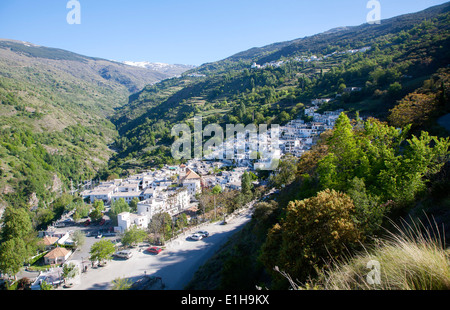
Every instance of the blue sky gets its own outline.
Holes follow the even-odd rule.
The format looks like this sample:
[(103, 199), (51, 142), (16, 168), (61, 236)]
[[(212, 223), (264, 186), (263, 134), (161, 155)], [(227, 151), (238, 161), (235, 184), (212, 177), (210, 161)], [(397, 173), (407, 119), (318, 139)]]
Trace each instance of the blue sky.
[[(360, 25), (366, 22), (366, 17), (370, 10), (366, 8), (368, 0), (187, 0), (78, 0), (81, 5), (81, 25), (68, 25), (66, 17), (70, 10), (65, 7), (69, 0), (0, 0), (0, 38), (12, 39), (26, 41), (40, 45), (65, 49), (85, 55), (121, 61), (126, 60), (189, 64), (197, 65), (222, 59), (247, 49), (316, 34), (336, 27)], [(382, 19), (422, 10), (429, 7), (447, 2), (436, 0), (380, 0)]]

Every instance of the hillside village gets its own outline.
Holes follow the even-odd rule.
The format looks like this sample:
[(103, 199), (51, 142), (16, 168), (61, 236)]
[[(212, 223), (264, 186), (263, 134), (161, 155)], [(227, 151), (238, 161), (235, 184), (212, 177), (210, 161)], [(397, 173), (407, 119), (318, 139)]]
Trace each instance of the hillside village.
[[(314, 99), (311, 107), (305, 109), (305, 115), (313, 121), (307, 122), (301, 119), (296, 119), (278, 128), (277, 132), (273, 132), (273, 128), (268, 129), (265, 139), (254, 141), (255, 137), (247, 134), (226, 141), (207, 152), (204, 159), (192, 159), (178, 166), (165, 166), (161, 169), (146, 171), (130, 176), (125, 179), (117, 179), (101, 183), (93, 188), (82, 192), (81, 196), (92, 203), (96, 200), (101, 200), (109, 204), (121, 199), (128, 203), (135, 199), (139, 200), (136, 213), (124, 212), (118, 215), (118, 225), (115, 230), (121, 233), (135, 225), (143, 228), (147, 227), (154, 215), (163, 212), (167, 213), (173, 216), (188, 211), (196, 211), (198, 202), (195, 196), (205, 189), (219, 185), (223, 191), (230, 190), (241, 190), (241, 177), (245, 171), (274, 170), (279, 159), (288, 154), (299, 157), (316, 143), (319, 136), (325, 131), (333, 128), (335, 121), (343, 110), (329, 111), (322, 114), (316, 112), (321, 104), (329, 101), (329, 99)], [(259, 144), (260, 157), (256, 158), (252, 147), (255, 143)], [(227, 152), (231, 148), (233, 152), (233, 159), (227, 159)]]
[[(332, 53), (322, 56), (324, 57), (319, 57), (315, 55), (307, 56), (293, 57), (295, 58), (289, 59), (292, 61), (310, 63), (309, 62), (321, 61), (337, 55), (350, 54), (359, 53), (363, 53), (368, 51), (372, 48), (369, 46), (358, 49), (352, 49), (340, 52), (336, 51)], [(263, 69), (269, 67), (274, 67), (276, 68), (281, 66), (287, 63), (290, 60), (281, 60), (277, 61), (274, 61), (262, 64), (262, 65), (256, 64), (258, 63), (253, 63), (251, 67), (253, 69)]]

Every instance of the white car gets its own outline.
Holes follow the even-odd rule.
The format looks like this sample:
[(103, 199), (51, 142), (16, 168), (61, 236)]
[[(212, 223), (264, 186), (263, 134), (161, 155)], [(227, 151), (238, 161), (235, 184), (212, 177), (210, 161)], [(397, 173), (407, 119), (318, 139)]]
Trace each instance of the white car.
[(201, 230), (202, 231), (197, 231), (196, 234), (198, 234), (202, 236), (202, 238), (205, 238), (209, 236), (209, 233), (207, 231)]
[(121, 250), (123, 251), (119, 251), (114, 254), (114, 256), (119, 257), (117, 258), (121, 258), (128, 259), (132, 257), (132, 252), (129, 250)]
[(190, 236), (189, 239), (196, 241), (198, 241), (202, 239), (203, 237), (202, 235), (198, 234), (194, 234)]

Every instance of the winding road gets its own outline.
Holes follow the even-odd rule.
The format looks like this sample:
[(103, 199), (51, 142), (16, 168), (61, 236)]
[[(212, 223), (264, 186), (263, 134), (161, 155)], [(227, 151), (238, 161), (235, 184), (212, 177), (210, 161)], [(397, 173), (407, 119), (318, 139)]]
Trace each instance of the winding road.
[(134, 282), (146, 275), (150, 276), (161, 277), (166, 290), (182, 290), (192, 278), (197, 269), (207, 261), (228, 239), (233, 234), (243, 227), (251, 218), (253, 202), (250, 206), (239, 214), (228, 220), (226, 225), (220, 225), (220, 223), (215, 223), (204, 225), (195, 230), (207, 230), (210, 234), (210, 236), (199, 241), (193, 241), (185, 240), (189, 233), (180, 236), (166, 245), (166, 249), (157, 255), (149, 254), (142, 247), (140, 252), (138, 248), (133, 249), (133, 256), (127, 260), (112, 260), (102, 267), (97, 267), (91, 268), (76, 279), (73, 286), (63, 290), (107, 290), (111, 289), (113, 280), (117, 278), (125, 278)]

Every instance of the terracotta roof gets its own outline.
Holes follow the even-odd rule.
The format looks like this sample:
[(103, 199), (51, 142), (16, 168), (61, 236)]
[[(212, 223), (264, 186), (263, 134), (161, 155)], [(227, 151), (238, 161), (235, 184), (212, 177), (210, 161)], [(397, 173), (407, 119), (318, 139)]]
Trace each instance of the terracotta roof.
[(183, 179), (183, 180), (190, 179), (201, 179), (201, 177), (196, 173), (188, 168), (188, 171)]
[(43, 239), (43, 242), (45, 246), (51, 245), (55, 243), (60, 239), (56, 237), (45, 236)]
[(64, 257), (71, 252), (65, 248), (59, 247), (57, 247), (45, 255), (45, 257), (55, 259), (53, 258)]

